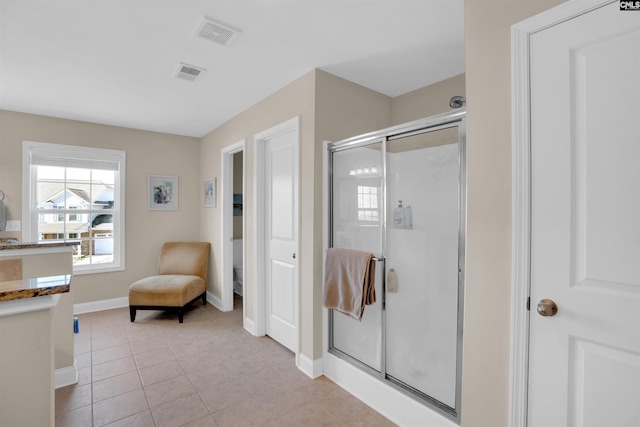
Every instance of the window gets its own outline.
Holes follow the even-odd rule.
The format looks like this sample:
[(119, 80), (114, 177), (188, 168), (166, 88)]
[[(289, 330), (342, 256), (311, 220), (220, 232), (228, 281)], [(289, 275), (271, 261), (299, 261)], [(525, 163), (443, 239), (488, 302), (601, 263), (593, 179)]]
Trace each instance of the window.
[(359, 186), (357, 187), (358, 199), (358, 221), (370, 221), (379, 222), (378, 196), (378, 188), (373, 186)]
[(78, 241), (73, 254), (74, 274), (91, 273), (124, 269), (124, 225), (125, 151), (31, 142), (23, 142), (23, 241), (68, 240)]

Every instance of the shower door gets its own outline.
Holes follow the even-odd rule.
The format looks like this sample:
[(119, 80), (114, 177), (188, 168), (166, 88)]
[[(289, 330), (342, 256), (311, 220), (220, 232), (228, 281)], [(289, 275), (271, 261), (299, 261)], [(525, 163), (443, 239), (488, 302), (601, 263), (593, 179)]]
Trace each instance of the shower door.
[(376, 268), (376, 304), (366, 307), (362, 321), (358, 322), (338, 312), (330, 312), (329, 352), (350, 362), (453, 419), (459, 422), (464, 249), (464, 111), (453, 113), (403, 125), (330, 145), (330, 246), (357, 249), (373, 253), (378, 260)]
[[(354, 249), (370, 252), (377, 256), (381, 254), (383, 249), (383, 178), (382, 145), (380, 140), (342, 150), (333, 153), (333, 181), (331, 202), (332, 208), (332, 247)], [(376, 265), (375, 290), (379, 300), (376, 304), (366, 307), (360, 323), (344, 315), (332, 315), (333, 344), (336, 349), (369, 368), (381, 373), (382, 363), (382, 333), (381, 328), (383, 287), (383, 267)]]

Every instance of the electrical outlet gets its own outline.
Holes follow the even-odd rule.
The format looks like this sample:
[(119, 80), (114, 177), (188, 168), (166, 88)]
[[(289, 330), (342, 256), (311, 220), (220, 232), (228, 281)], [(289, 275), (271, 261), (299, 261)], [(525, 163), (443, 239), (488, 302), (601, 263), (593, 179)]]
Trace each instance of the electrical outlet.
[(20, 231), (21, 229), (21, 221), (19, 220), (7, 220), (6, 223), (5, 231), (9, 232), (10, 231)]

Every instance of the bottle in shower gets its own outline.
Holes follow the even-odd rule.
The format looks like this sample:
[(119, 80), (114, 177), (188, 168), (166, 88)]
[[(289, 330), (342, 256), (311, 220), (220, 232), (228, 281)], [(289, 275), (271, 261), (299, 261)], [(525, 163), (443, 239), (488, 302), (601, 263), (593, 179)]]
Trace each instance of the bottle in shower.
[(405, 226), (405, 210), (402, 206), (402, 200), (398, 200), (398, 206), (394, 211), (394, 227), (400, 229), (404, 228)]
[(412, 212), (412, 207), (410, 206), (406, 206), (405, 211), (405, 221), (404, 219), (405, 227), (403, 228), (409, 229), (413, 229)]

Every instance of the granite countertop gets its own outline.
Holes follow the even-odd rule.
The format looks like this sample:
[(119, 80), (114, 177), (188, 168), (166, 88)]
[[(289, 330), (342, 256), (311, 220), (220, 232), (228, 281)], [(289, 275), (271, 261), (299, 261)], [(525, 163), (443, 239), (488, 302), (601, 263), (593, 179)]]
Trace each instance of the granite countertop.
[(35, 242), (21, 242), (9, 243), (0, 241), (0, 250), (30, 249), (39, 248), (60, 247), (69, 246), (73, 246), (79, 244), (79, 241), (51, 241), (49, 242), (45, 241)]
[(70, 291), (71, 275), (59, 275), (57, 276), (41, 277), (28, 279), (16, 280), (0, 282), (0, 302), (7, 301), (30, 298), (47, 295), (51, 295), (65, 293)]

